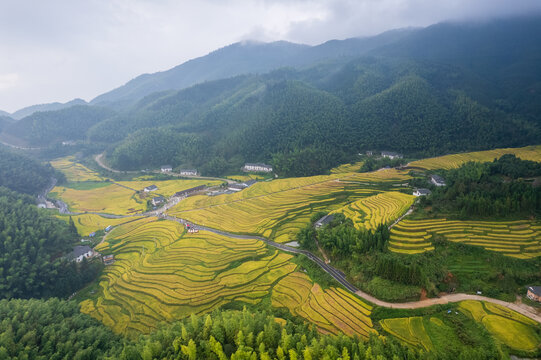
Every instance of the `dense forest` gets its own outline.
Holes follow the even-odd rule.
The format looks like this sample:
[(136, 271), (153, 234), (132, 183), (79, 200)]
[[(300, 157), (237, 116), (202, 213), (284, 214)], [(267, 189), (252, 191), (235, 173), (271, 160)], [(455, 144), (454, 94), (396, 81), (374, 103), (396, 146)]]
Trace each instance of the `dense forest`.
[(533, 178), (541, 176), (541, 163), (531, 161), (521, 160), (510, 153), (492, 162), (484, 163), (469, 162), (456, 169), (446, 171), (444, 175), (447, 182), (447, 186), (435, 189), (431, 197), (422, 201), (421, 206), (428, 205), (432, 206), (431, 213), (453, 214), (463, 219), (474, 217), (533, 217), (541, 215), (541, 187), (533, 185)]
[(101, 270), (101, 264), (96, 262), (88, 263), (84, 261), (80, 264), (68, 261), (62, 257), (71, 250), (71, 245), (77, 238), (76, 230), (64, 222), (37, 208), (32, 197), (16, 193), (4, 187), (0, 187), (0, 298), (38, 298), (54, 296), (67, 297), (83, 285), (93, 280)]
[(43, 165), (37, 161), (25, 156), (15, 153), (0, 145), (0, 185), (17, 192), (35, 195), (43, 191), (51, 184), (51, 180), (53, 176), (62, 181), (63, 175), (56, 172), (50, 165)]
[(371, 337), (368, 341), (344, 336), (321, 335), (312, 326), (283, 319), (279, 324), (273, 314), (256, 310), (217, 310), (210, 314), (199, 316), (193, 315), (183, 321), (163, 326), (151, 334), (134, 341), (129, 341), (111, 333), (109, 329), (87, 315), (79, 313), (76, 303), (51, 299), (46, 301), (40, 300), (0, 300), (0, 359), (76, 359), (120, 359), (127, 360), (182, 359), (190, 360), (203, 359), (230, 360), (283, 359), (373, 360), (388, 359), (491, 359), (499, 357), (490, 343), (473, 341), (458, 348), (436, 350), (432, 353), (424, 353), (401, 344), (392, 338)]

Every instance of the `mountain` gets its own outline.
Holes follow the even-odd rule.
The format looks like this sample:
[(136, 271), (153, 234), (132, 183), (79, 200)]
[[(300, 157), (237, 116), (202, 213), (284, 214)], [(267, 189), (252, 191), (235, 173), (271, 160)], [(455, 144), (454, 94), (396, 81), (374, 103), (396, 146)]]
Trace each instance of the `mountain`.
[(28, 107), (23, 108), (17, 111), (10, 115), (13, 119), (19, 120), (23, 118), (31, 115), (36, 112), (54, 111), (59, 110), (73, 106), (78, 105), (84, 105), (87, 103), (81, 99), (75, 99), (65, 103), (61, 103), (57, 102), (46, 104), (33, 105)]
[(5, 115), (0, 114), (0, 132), (5, 128), (15, 122), (15, 120), (8, 116), (3, 116)]
[(86, 132), (89, 128), (114, 114), (113, 110), (99, 107), (93, 107), (86, 105), (76, 105), (55, 111), (38, 111), (4, 128), (3, 132), (9, 135), (25, 141), (30, 144), (37, 145), (47, 145), (56, 142), (66, 140), (78, 140), (86, 138)]
[(130, 104), (154, 92), (169, 90), (179, 90), (202, 82), (232, 77), (242, 74), (257, 73), (264, 73), (282, 67), (301, 67), (330, 59), (358, 57), (379, 46), (396, 41), (412, 31), (412, 29), (390, 31), (373, 37), (348, 39), (343, 41), (335, 40), (329, 41), (318, 46), (309, 46), (282, 41), (267, 43), (249, 41), (236, 43), (212, 52), (207, 55), (186, 62), (169, 70), (152, 74), (144, 74), (132, 80), (123, 86), (101, 95), (92, 100), (90, 104), (97, 104), (106, 105), (115, 103)]
[(10, 117), (11, 115), (10, 113), (0, 110), (0, 117)]
[[(479, 23), (444, 23), (425, 28), (392, 31), (371, 38), (335, 40), (313, 47), (282, 42), (269, 44), (253, 43), (235, 44), (162, 73), (141, 76), (124, 86), (95, 99), (92, 103), (110, 106), (113, 110), (98, 106), (78, 106), (58, 111), (37, 113), (9, 126), (5, 133), (44, 145), (60, 140), (85, 139), (108, 150), (108, 161), (115, 167), (126, 170), (152, 167), (162, 163), (199, 167), (206, 175), (237, 171), (243, 162), (263, 161), (272, 162), (281, 175), (308, 175), (323, 172), (336, 163), (347, 161), (360, 151), (368, 149), (393, 150), (412, 156), (430, 156), (453, 152), (535, 144), (541, 137), (541, 45), (535, 41), (541, 37), (541, 17), (527, 17)], [(285, 64), (294, 64), (265, 73), (262, 69)], [(215, 80), (209, 79), (245, 71), (242, 75)], [(188, 87), (191, 82), (202, 82)], [(185, 87), (179, 90), (170, 87)]]

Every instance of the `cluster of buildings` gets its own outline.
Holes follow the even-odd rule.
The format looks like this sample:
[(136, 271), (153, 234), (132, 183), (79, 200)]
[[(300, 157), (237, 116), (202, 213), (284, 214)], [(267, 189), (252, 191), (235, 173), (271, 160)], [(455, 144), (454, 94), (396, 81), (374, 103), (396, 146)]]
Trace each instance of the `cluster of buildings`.
[[(197, 170), (195, 169), (181, 169), (178, 173), (182, 176), (198, 176), (199, 174)], [(173, 167), (170, 165), (163, 165), (160, 170), (161, 170), (162, 173), (170, 173), (173, 171)]]

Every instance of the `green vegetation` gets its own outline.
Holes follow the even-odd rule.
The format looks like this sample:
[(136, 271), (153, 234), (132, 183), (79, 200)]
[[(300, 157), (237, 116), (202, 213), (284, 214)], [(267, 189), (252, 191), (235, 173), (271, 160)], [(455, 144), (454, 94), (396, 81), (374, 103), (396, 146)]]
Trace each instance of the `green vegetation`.
[(42, 210), (37, 209), (32, 198), (28, 196), (18, 194), (0, 186), (0, 298), (15, 298), (48, 297), (52, 296), (67, 297), (85, 284), (94, 279), (101, 270), (101, 264), (83, 262), (79, 265), (61, 258), (71, 249), (70, 244), (78, 238), (72, 227)]
[(541, 163), (519, 159), (512, 154), (508, 154), (488, 163), (481, 163), (469, 162), (456, 169), (449, 170), (443, 173), (448, 185), (442, 188), (435, 189), (431, 197), (422, 200), (421, 205), (432, 206), (431, 215), (447, 214), (455, 215), (463, 219), (475, 217), (503, 217), (524, 218), (539, 215), (541, 211), (541, 187), (533, 187), (531, 182), (527, 182), (522, 179), (541, 176)]
[(27, 157), (13, 152), (0, 145), (0, 185), (17, 192), (35, 195), (41, 192), (51, 184), (51, 179), (54, 175), (62, 181), (64, 177), (60, 174), (56, 174), (52, 167), (43, 165), (36, 161)]
[(107, 327), (88, 316), (80, 313), (77, 304), (56, 299), (42, 300), (31, 299), (33, 300), (0, 300), (0, 359), (34, 359), (38, 360), (61, 359), (103, 359), (107, 357), (119, 358), (122, 347), (122, 339), (114, 334)]

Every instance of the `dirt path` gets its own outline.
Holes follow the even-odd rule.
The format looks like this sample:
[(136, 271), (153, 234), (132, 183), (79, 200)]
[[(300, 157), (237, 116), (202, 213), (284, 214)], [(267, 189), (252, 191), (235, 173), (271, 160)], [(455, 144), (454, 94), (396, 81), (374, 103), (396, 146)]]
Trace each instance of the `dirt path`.
[(121, 171), (111, 168), (104, 163), (103, 160), (104, 153), (100, 153), (102, 154), (95, 155), (94, 158), (94, 159), (98, 165), (106, 170), (107, 170), (114, 173), (137, 173), (137, 171)]

